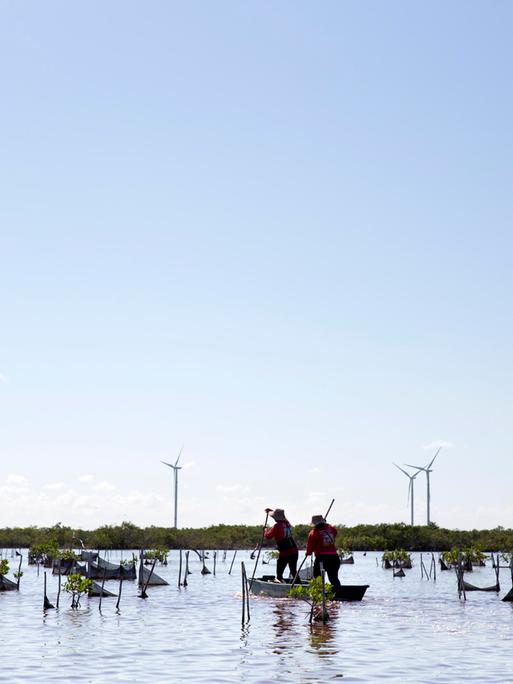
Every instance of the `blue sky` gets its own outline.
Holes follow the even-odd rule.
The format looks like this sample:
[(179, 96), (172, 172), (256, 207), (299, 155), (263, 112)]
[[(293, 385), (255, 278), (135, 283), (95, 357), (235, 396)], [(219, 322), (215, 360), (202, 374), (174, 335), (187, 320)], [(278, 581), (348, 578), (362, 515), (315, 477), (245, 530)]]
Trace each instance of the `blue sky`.
[[(129, 519), (140, 524), (164, 524), (171, 519), (171, 478), (159, 461), (173, 459), (184, 442), (179, 523), (261, 522), (264, 506), (285, 506), (293, 522), (305, 522), (336, 499), (332, 515), (336, 523), (408, 521), (407, 482), (391, 463), (428, 462), (438, 443), (445, 443), (432, 478), (432, 519), (447, 527), (511, 526), (512, 348), (511, 296), (513, 99), (510, 86), (513, 51), (510, 38), (513, 10), (510, 3), (302, 2), (87, 2), (6, 2), (0, 2), (0, 66), (3, 104), (0, 110), (0, 314), (0, 426), (2, 519), (5, 525), (65, 523), (87, 527)], [(416, 518), (424, 520), (424, 483), (419, 477)]]

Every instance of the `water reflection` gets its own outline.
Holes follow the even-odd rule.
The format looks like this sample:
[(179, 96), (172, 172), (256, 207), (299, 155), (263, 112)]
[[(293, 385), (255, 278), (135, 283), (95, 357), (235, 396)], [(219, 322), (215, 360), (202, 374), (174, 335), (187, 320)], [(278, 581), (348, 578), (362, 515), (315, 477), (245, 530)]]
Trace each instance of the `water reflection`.
[[(471, 680), (480, 684), (513, 684), (513, 668), (510, 655), (513, 632), (513, 604), (502, 603), (495, 594), (468, 595), (466, 604), (457, 600), (454, 574), (442, 573), (435, 583), (421, 582), (420, 573), (410, 571), (401, 584), (376, 563), (377, 553), (358, 557), (356, 565), (343, 568), (348, 583), (368, 583), (372, 586), (362, 603), (329, 605), (331, 620), (325, 625), (308, 623), (309, 606), (306, 602), (251, 596), (251, 622), (241, 627), (240, 576), (220, 565), (216, 576), (201, 576), (202, 562), (196, 558), (190, 560), (192, 574), (187, 592), (176, 589), (179, 565), (178, 553), (172, 552), (169, 565), (161, 570), (171, 586), (154, 589), (147, 601), (139, 601), (136, 583), (124, 586), (120, 612), (115, 610), (116, 599), (104, 600), (100, 615), (98, 599), (85, 599), (79, 611), (70, 610), (70, 597), (62, 592), (60, 610), (42, 611), (43, 577), (34, 566), (25, 566), (21, 592), (0, 593), (2, 616), (2, 664), (0, 682), (102, 684), (106, 681), (140, 682), (144, 681), (200, 684), (300, 682), (304, 684), (333, 681), (374, 682), (384, 680), (423, 684), (435, 680), (444, 684)], [(476, 568), (476, 583), (485, 586), (495, 580), (492, 568)], [(53, 603), (58, 589), (56, 577), (48, 576), (48, 594)], [(249, 559), (249, 552), (239, 551), (238, 558)]]
[(290, 644), (294, 642), (295, 637), (299, 636), (298, 631), (295, 624), (296, 620), (296, 616), (291, 601), (285, 600), (276, 603), (273, 608), (273, 621), (272, 626), (274, 631), (273, 652), (277, 654), (290, 650)]
[(335, 641), (336, 627), (337, 620), (333, 618), (324, 624), (322, 622), (309, 624), (309, 635), (308, 640), (313, 651), (315, 651), (320, 658), (327, 658), (337, 655), (339, 652)]

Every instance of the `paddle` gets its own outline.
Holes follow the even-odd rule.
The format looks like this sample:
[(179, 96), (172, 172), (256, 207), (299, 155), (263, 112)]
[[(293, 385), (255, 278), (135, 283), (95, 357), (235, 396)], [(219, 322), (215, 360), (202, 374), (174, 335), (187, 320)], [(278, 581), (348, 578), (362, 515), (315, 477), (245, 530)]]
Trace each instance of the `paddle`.
[(255, 575), (264, 538), (266, 527), (271, 509), (266, 509), (266, 516), (263, 528), (259, 546), (256, 560), (249, 586), (251, 590), (252, 585)]
[[(291, 584), (291, 589), (297, 581), (300, 572), (307, 558), (306, 554), (298, 569), (295, 575)], [(326, 520), (335, 500), (336, 499), (332, 499), (332, 500), (326, 514), (325, 513), (324, 519)]]

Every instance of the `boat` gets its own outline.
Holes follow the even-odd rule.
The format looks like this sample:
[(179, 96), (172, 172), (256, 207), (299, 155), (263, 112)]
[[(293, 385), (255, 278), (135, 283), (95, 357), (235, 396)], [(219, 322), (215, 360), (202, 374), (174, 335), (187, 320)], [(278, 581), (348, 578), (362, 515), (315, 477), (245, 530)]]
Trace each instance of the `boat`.
[[(256, 595), (267, 596), (277, 598), (286, 598), (291, 588), (291, 583), (285, 582), (281, 583), (268, 576), (260, 578), (256, 578), (250, 581), (250, 591)], [(334, 600), (341, 601), (361, 601), (369, 585), (341, 585), (340, 587), (336, 587)], [(306, 582), (296, 583), (296, 586), (307, 586)]]

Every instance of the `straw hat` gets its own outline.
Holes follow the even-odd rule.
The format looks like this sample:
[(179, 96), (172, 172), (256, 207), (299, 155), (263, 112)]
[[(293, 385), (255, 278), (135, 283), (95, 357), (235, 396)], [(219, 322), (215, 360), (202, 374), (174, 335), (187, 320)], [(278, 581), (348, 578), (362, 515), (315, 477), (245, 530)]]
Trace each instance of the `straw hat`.
[(321, 515), (314, 515), (312, 517), (310, 525), (313, 527), (319, 524), (323, 524), (327, 522), (326, 521), (325, 518)]
[(275, 508), (273, 512), (270, 513), (270, 516), (277, 522), (283, 521), (284, 522), (287, 520), (283, 509), (279, 508)]

